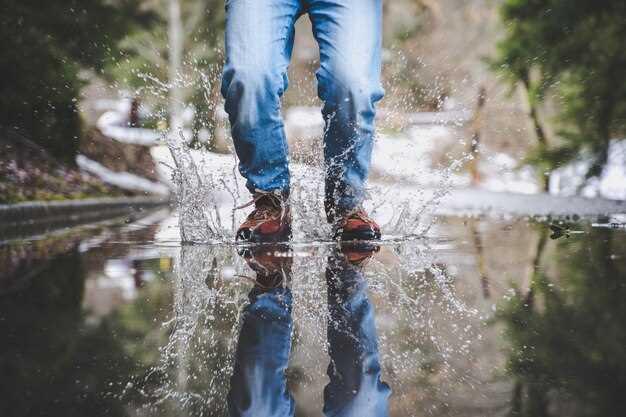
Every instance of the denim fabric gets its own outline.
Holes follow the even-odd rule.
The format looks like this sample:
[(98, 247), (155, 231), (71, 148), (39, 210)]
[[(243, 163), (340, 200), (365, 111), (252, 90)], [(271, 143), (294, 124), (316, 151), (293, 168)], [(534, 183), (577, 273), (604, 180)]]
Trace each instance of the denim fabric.
[(256, 288), (249, 295), (250, 304), (245, 307), (242, 316), (242, 323), (235, 358), (234, 369), (228, 399), (230, 415), (234, 417), (288, 417), (294, 415), (295, 405), (286, 385), (285, 371), (287, 367), (291, 345), (292, 320), (291, 315), (292, 296), (289, 288), (277, 288), (264, 293)]
[(374, 312), (368, 297), (367, 281), (358, 267), (350, 265), (340, 256), (330, 256), (326, 273), (328, 289), (328, 302), (329, 316), (327, 333), (328, 337), (330, 361), (327, 372), (330, 380), (324, 391), (324, 416), (329, 417), (388, 417), (388, 398), (391, 392), (389, 386), (381, 380), (381, 369), (379, 361), (378, 347), (374, 316)]
[(360, 204), (364, 198), (364, 185), (368, 175), (374, 136), (375, 103), (383, 97), (383, 91), (380, 83), (382, 0), (226, 0), (226, 59), (222, 83), (222, 93), (225, 99), (225, 108), (229, 116), (235, 148), (240, 161), (239, 171), (247, 180), (249, 190), (287, 191), (290, 186), (287, 145), (280, 110), (282, 95), (288, 86), (287, 69), (292, 53), (295, 20), (307, 12), (313, 24), (313, 32), (320, 49), (320, 67), (317, 72), (318, 94), (324, 103), (322, 112), (326, 122), (324, 152), (327, 172), (326, 185), (326, 200), (343, 209), (350, 209)]
[[(391, 390), (381, 379), (374, 312), (368, 298), (366, 280), (359, 269), (348, 264), (342, 256), (330, 256), (326, 275), (328, 286), (328, 349), (330, 356), (328, 371), (330, 380), (324, 391), (324, 414), (328, 417), (388, 417), (388, 398)], [(250, 303), (244, 309), (228, 399), (231, 416), (279, 417), (295, 415), (294, 401), (287, 389), (285, 371), (288, 365), (292, 328), (291, 309), (292, 297), (289, 288), (272, 289), (266, 292), (256, 288), (249, 295)]]

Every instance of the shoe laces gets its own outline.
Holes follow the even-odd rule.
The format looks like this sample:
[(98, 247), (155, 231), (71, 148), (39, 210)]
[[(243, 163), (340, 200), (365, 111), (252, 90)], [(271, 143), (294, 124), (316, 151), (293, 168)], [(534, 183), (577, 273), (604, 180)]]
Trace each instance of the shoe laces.
[(285, 205), (283, 200), (276, 193), (268, 192), (255, 192), (252, 199), (248, 202), (234, 208), (233, 210), (239, 210), (255, 204), (255, 208), (248, 217), (255, 220), (264, 220), (274, 216), (275, 212), (280, 211), (280, 219), (284, 218), (285, 214)]
[(358, 219), (364, 222), (365, 223), (372, 223), (372, 220), (368, 215), (363, 208), (357, 208), (347, 213), (342, 219), (342, 224), (344, 224), (350, 219)]

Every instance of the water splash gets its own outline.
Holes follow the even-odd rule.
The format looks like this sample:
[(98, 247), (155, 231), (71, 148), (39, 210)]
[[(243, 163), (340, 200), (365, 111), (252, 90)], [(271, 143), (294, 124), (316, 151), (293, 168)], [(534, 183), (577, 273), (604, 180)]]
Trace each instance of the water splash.
[(224, 400), (232, 367), (232, 351), (237, 338), (239, 307), (245, 300), (245, 281), (228, 282), (228, 274), (221, 274), (224, 268), (244, 269), (241, 259), (233, 247), (183, 245), (174, 256), (173, 317), (160, 325), (168, 332), (166, 342), (159, 350), (159, 361), (147, 374), (136, 379), (127, 389), (126, 396), (131, 392), (138, 393), (143, 400), (141, 406), (154, 412), (171, 408), (182, 410), (185, 414), (197, 416), (212, 415), (218, 411), (227, 412)]
[[(161, 347), (159, 363), (144, 377), (133, 383), (141, 389), (145, 408), (157, 409), (174, 407), (190, 415), (210, 415), (220, 410), (226, 412), (225, 400), (233, 367), (233, 356), (239, 328), (240, 313), (252, 284), (239, 276), (255, 276), (233, 245), (183, 245), (178, 249), (174, 260), (173, 317), (163, 325), (168, 331), (167, 342)], [(371, 300), (375, 304), (382, 360), (386, 379), (392, 386), (402, 384), (429, 365), (446, 384), (430, 388), (438, 398), (445, 398), (453, 388), (470, 383), (475, 378), (464, 365), (471, 356), (473, 343), (479, 339), (481, 316), (457, 297), (455, 289), (456, 278), (440, 260), (426, 238), (383, 245), (381, 252), (370, 261), (365, 270)], [(290, 372), (302, 375), (297, 385), (309, 392), (316, 392), (320, 402), (325, 379), (324, 375), (327, 358), (326, 323), (327, 319), (325, 270), (328, 256), (335, 250), (332, 244), (294, 244), (291, 249), (294, 260), (292, 281), (294, 334)]]
[[(214, 93), (220, 82), (219, 71), (215, 68), (203, 72), (192, 65), (193, 77), (173, 71), (167, 84), (149, 74), (142, 74), (146, 84), (142, 88), (145, 94), (152, 95), (156, 103), (169, 96), (169, 130), (161, 132), (161, 142), (167, 145), (168, 155), (157, 151), (159, 161), (171, 174), (182, 242), (188, 243), (231, 242), (237, 225), (247, 213), (233, 211), (234, 207), (246, 202), (250, 197), (237, 170), (238, 161), (233, 152), (232, 140), (228, 135), (226, 115), (222, 109), (221, 100)], [(384, 227), (384, 233), (394, 237), (414, 237), (426, 234), (434, 221), (434, 212), (457, 180), (456, 175), (472, 155), (464, 151), (457, 157), (448, 156), (448, 165), (435, 170), (422, 162), (430, 157), (419, 150), (425, 144), (419, 129), (412, 128), (395, 134), (402, 141), (418, 146), (417, 150), (409, 148), (401, 155), (388, 155), (385, 163), (389, 168), (410, 167), (398, 176), (397, 169), (387, 172), (376, 172), (367, 189), (369, 198), (364, 205)], [(322, 154), (322, 137), (325, 132), (316, 130), (325, 124), (318, 109), (301, 109), (299, 113), (306, 114), (311, 126), (301, 125), (297, 134), (307, 139), (290, 138), (292, 161), (290, 165), (292, 181), (291, 196), (297, 241), (324, 241), (330, 236), (330, 227), (326, 224), (322, 201), (326, 168)], [(189, 125), (197, 110), (191, 106), (183, 107), (181, 100), (183, 91), (192, 91), (201, 88), (202, 106), (209, 109), (213, 119), (206, 122), (210, 129), (199, 135)], [(397, 140), (394, 135), (384, 134), (376, 139), (377, 152), (396, 147)], [(460, 142), (464, 134), (453, 123), (444, 133)], [(162, 122), (166, 114), (157, 106), (151, 117)], [(195, 142), (197, 136), (208, 136), (202, 144)], [(227, 150), (231, 155), (214, 152), (218, 148), (222, 151)], [(399, 113), (393, 108), (382, 113)], [(421, 168), (409, 168), (417, 163)], [(381, 170), (379, 163), (373, 170)], [(340, 167), (342, 161), (335, 161)], [(428, 182), (421, 181), (427, 176)]]

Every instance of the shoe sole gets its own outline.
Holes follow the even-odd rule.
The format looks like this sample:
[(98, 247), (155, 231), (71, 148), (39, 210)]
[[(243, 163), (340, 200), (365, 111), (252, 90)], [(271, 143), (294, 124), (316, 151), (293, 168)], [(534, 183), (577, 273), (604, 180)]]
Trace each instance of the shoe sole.
[(345, 232), (335, 235), (335, 239), (339, 238), (342, 242), (359, 241), (377, 241), (381, 239), (381, 234), (379, 231), (367, 230), (369, 231)]
[(344, 241), (340, 242), (340, 247), (342, 251), (365, 252), (370, 252), (375, 253), (380, 250), (380, 242), (376, 240), (371, 240), (367, 241), (363, 240), (356, 240), (352, 241)]
[(238, 232), (236, 236), (236, 240), (239, 241), (253, 243), (277, 243), (289, 241), (292, 237), (292, 232), (291, 228), (287, 228), (279, 233), (268, 235), (263, 235), (256, 233), (250, 232), (248, 229), (249, 236), (242, 234), (246, 232)]

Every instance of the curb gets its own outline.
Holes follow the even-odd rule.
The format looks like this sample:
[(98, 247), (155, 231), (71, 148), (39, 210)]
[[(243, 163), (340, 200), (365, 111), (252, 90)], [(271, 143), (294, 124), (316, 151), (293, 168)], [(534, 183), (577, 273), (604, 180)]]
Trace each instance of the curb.
[(170, 200), (162, 197), (121, 197), (117, 198), (95, 198), (79, 200), (59, 201), (37, 201), (12, 204), (0, 204), (0, 232), (6, 229), (22, 226), (29, 226), (50, 224), (64, 222), (73, 223), (97, 219), (104, 219), (114, 217), (142, 209), (161, 207), (169, 204)]

